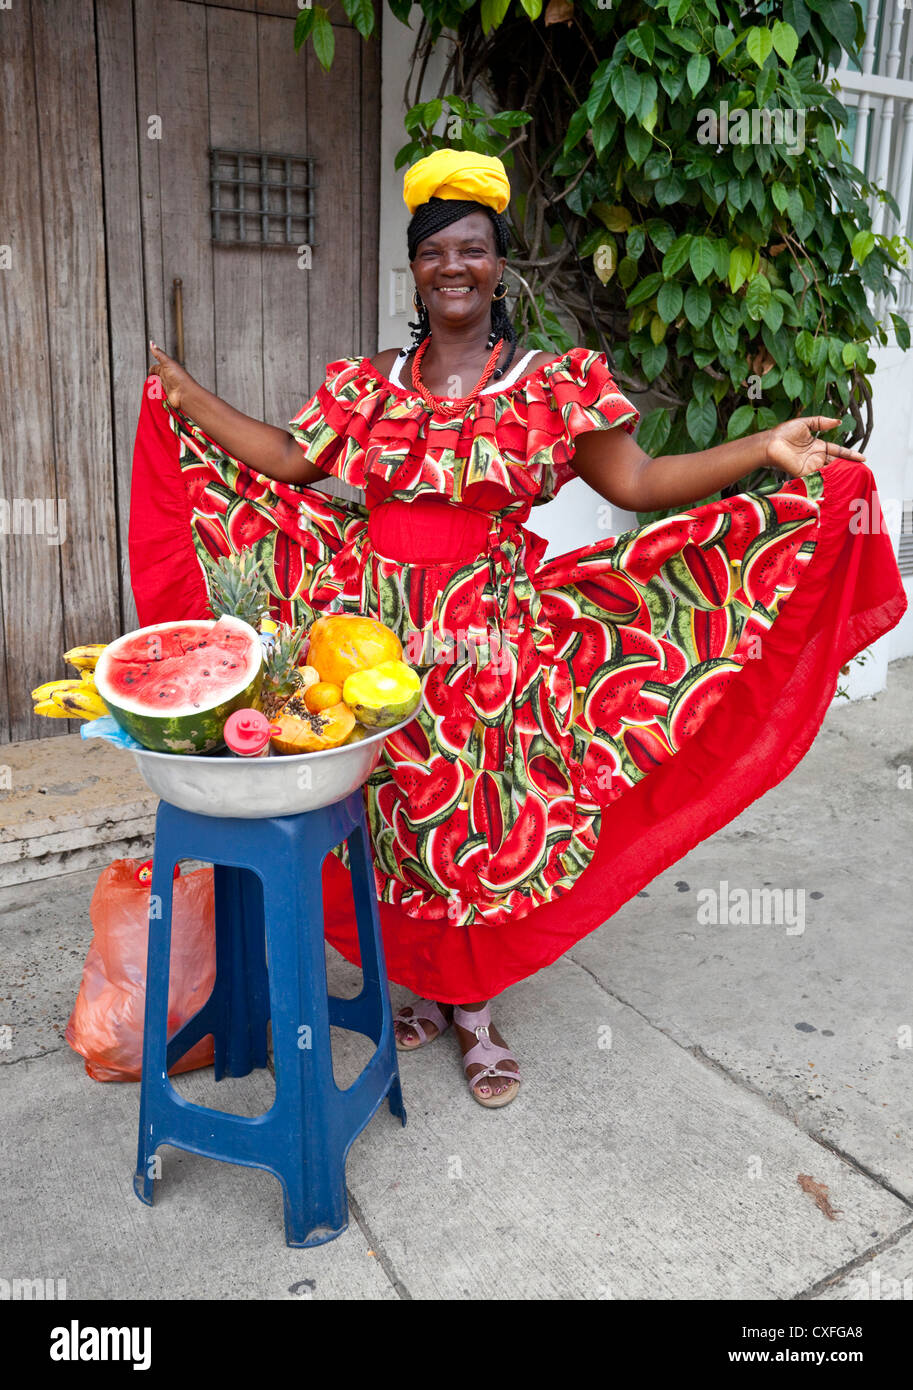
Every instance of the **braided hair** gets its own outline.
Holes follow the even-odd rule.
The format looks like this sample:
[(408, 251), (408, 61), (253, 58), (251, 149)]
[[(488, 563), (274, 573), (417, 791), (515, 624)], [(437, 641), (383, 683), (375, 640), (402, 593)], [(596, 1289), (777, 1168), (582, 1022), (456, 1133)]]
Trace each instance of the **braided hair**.
[[(407, 228), (408, 253), (410, 262), (414, 260), (420, 242), (446, 226), (474, 212), (484, 211), (492, 223), (497, 254), (506, 257), (510, 239), (510, 229), (506, 218), (487, 205), (473, 200), (441, 199), (433, 195), (428, 201), (418, 206)], [(510, 351), (505, 365), (495, 370), (493, 376), (498, 379), (508, 370), (516, 352), (517, 334), (506, 308), (506, 295), (491, 302), (491, 331), (487, 342), (491, 348), (500, 337), (510, 342)], [(401, 350), (400, 356), (405, 357), (431, 333), (427, 307), (421, 302), (417, 322), (408, 322), (414, 340), (410, 346)]]

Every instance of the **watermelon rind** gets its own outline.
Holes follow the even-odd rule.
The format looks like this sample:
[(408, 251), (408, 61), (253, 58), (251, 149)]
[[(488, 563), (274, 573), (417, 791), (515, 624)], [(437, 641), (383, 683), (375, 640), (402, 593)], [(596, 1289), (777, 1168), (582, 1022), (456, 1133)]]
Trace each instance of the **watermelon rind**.
[[(257, 706), (261, 689), (263, 653), (259, 635), (254, 628), (240, 619), (226, 615), (217, 620), (180, 620), (157, 624), (125, 634), (107, 646), (101, 654), (95, 670), (96, 687), (116, 722), (145, 748), (153, 751), (181, 754), (199, 754), (209, 752), (224, 746), (223, 729), (228, 716), (238, 709)], [(249, 652), (237, 681), (224, 696), (211, 705), (198, 709), (184, 708), (157, 715), (138, 700), (127, 700), (111, 686), (109, 672), (117, 653), (131, 641), (176, 628), (195, 627), (202, 633), (215, 628), (217, 622), (249, 637)]]

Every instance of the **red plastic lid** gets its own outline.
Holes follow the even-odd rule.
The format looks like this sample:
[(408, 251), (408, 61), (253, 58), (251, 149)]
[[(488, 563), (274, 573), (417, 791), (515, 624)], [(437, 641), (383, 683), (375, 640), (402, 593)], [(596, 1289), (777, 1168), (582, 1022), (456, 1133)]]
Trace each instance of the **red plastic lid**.
[(262, 712), (248, 708), (233, 712), (224, 725), (223, 736), (226, 744), (233, 753), (243, 756), (255, 756), (262, 752), (270, 740), (272, 725)]

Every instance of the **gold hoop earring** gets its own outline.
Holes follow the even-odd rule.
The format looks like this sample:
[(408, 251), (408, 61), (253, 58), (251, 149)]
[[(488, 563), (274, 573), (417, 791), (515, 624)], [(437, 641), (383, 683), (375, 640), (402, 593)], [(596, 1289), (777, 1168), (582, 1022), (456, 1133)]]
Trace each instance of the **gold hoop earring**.
[(415, 309), (419, 313), (424, 306), (423, 302), (418, 294), (417, 289), (414, 289), (412, 297), (412, 302)]
[(506, 284), (502, 281), (498, 282), (503, 286), (503, 290), (501, 294), (492, 294), (492, 300), (499, 300), (503, 299), (506, 295), (508, 291)]

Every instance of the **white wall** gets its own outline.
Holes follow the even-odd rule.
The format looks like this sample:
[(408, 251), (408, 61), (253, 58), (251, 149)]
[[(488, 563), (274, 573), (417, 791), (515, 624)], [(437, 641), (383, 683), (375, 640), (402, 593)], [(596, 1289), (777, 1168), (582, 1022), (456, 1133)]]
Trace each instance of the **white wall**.
[[(381, 186), (379, 264), (378, 348), (400, 347), (412, 342), (407, 320), (415, 317), (411, 302), (413, 283), (409, 270), (405, 231), (410, 217), (402, 196), (404, 169), (394, 170), (395, 151), (405, 143), (403, 93), (420, 11), (413, 5), (411, 29), (384, 12), (381, 85)], [(913, 497), (913, 352), (875, 347), (870, 350), (878, 365), (872, 384), (875, 425), (865, 455), (884, 503)], [(553, 502), (533, 509), (528, 527), (548, 541), (548, 555), (561, 553), (637, 526), (635, 514), (606, 506), (582, 481), (576, 480), (567, 485)], [(864, 665), (853, 663), (845, 684), (852, 699), (872, 694), (885, 687), (888, 662), (913, 653), (913, 612), (908, 611), (900, 625), (874, 645)], [(431, 98), (444, 68), (443, 49), (441, 45), (429, 60), (423, 96)], [(394, 313), (393, 284), (395, 271), (404, 274), (405, 308)], [(643, 412), (650, 407), (649, 400), (632, 395), (632, 402)], [(913, 581), (906, 581), (913, 608)]]

